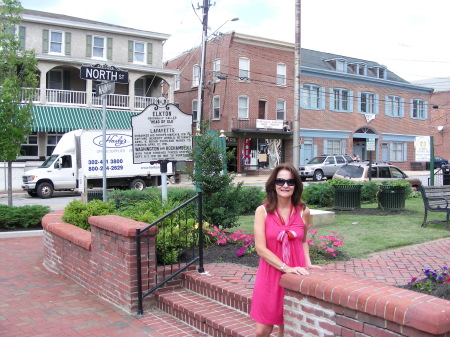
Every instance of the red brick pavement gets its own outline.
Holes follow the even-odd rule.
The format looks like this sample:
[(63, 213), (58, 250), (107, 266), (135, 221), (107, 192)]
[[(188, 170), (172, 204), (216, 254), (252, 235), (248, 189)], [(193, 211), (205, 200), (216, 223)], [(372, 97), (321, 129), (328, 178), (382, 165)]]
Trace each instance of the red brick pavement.
[[(0, 337), (25, 336), (82, 336), (86, 337), (103, 336), (152, 336), (156, 337), (177, 336), (202, 336), (202, 334), (182, 324), (173, 318), (157, 310), (148, 310), (142, 318), (131, 315), (89, 293), (79, 286), (63, 278), (48, 272), (43, 266), (42, 237), (0, 239)], [(438, 268), (444, 265), (450, 266), (450, 238), (427, 243), (401, 248), (371, 255), (368, 259), (361, 259), (327, 265), (323, 267), (390, 284), (406, 284), (412, 277), (419, 276), (423, 268)], [(254, 268), (232, 264), (213, 263), (205, 265), (205, 270), (210, 274), (251, 289), (254, 283), (256, 272)]]

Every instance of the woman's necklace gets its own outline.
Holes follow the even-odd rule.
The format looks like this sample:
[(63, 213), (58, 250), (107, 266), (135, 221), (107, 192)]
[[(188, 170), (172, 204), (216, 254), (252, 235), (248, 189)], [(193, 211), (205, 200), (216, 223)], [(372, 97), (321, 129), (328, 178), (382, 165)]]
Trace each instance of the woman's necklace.
[[(278, 216), (283, 226), (287, 225), (286, 224), (285, 220), (281, 215), (281, 214), (277, 206), (276, 213), (277, 211), (277, 216)], [(292, 203), (290, 206), (290, 209), (288, 217), (287, 219), (289, 224), (289, 220), (292, 213), (293, 207)]]

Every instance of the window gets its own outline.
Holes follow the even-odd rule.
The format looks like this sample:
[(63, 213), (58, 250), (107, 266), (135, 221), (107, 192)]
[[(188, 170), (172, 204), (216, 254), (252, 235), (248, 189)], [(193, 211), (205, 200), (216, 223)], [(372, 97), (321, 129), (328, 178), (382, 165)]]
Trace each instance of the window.
[(427, 104), (424, 100), (418, 99), (415, 99), (411, 100), (411, 118), (414, 119), (421, 119), (423, 120), (427, 119)]
[(238, 99), (238, 118), (241, 119), (247, 119), (249, 116), (249, 100), (247, 96), (240, 96)]
[(198, 107), (198, 100), (193, 100), (192, 103), (192, 117), (194, 122), (197, 121)]
[(174, 90), (180, 90), (180, 74), (177, 74), (175, 77), (175, 86)]
[(200, 69), (199, 65), (194, 65), (193, 68), (193, 74), (192, 85), (193, 87), (197, 87), (199, 85), (200, 77)]
[(300, 94), (301, 98), (301, 107), (306, 109), (310, 109), (319, 110), (324, 109), (324, 89), (316, 85), (302, 85)]
[(277, 100), (277, 104), (276, 119), (279, 120), (286, 120), (286, 104), (285, 100), (281, 99), (279, 99)]
[(239, 80), (244, 81), (248, 81), (249, 79), (249, 74), (250, 60), (246, 58), (239, 58), (239, 75), (238, 73)]
[(65, 133), (55, 133), (53, 134), (47, 134), (46, 147), (46, 156), (50, 156), (54, 150), (57, 144), (63, 135)]
[(286, 65), (281, 63), (278, 63), (277, 66), (277, 85), (286, 85)]
[(48, 74), (48, 81), (47, 88), (50, 89), (63, 89), (63, 74), (62, 70), (50, 70)]
[(387, 116), (394, 117), (403, 117), (404, 115), (404, 104), (403, 99), (397, 96), (396, 96), (391, 95), (386, 97), (386, 107), (385, 112)]
[(336, 71), (342, 72), (346, 72), (346, 62), (343, 60), (336, 60)]
[(213, 101), (213, 119), (220, 119), (220, 97), (218, 96), (214, 96)]
[(390, 145), (390, 161), (395, 161), (397, 162), (406, 160), (406, 144), (402, 142), (392, 142)]
[(53, 54), (63, 54), (64, 52), (63, 47), (64, 43), (63, 36), (64, 38), (63, 32), (59, 31), (54, 31), (50, 30), (49, 35), (49, 52)]
[(132, 60), (136, 63), (145, 63), (145, 61), (146, 47), (144, 42), (134, 41), (134, 60)]
[[(325, 151), (326, 149), (325, 153), (330, 154), (341, 154), (341, 141), (339, 140), (327, 140), (326, 142)], [(333, 163), (334, 163), (334, 159), (333, 158)], [(330, 157), (332, 158), (334, 157)]]
[(359, 94), (359, 111), (360, 113), (373, 114), (377, 114), (378, 112), (378, 95), (376, 95), (372, 93), (367, 92), (363, 92)]
[(26, 136), (21, 146), (21, 150), (20, 153), (21, 157), (38, 157), (38, 138), (37, 133), (32, 133), (34, 134), (28, 135)]
[(105, 37), (95, 36), (93, 36), (92, 55), (93, 59), (94, 58), (106, 59), (106, 41)]
[(357, 63), (353, 63), (348, 65), (348, 67), (352, 73), (363, 76), (367, 75), (367, 67), (365, 63), (359, 62)]
[(215, 59), (213, 65), (213, 71), (214, 81), (216, 82), (220, 82), (220, 80), (219, 76), (221, 75), (220, 70), (221, 66), (220, 61), (220, 59)]
[(330, 110), (340, 112), (352, 112), (353, 110), (353, 102), (352, 98), (353, 94), (352, 92), (346, 89), (337, 88), (334, 88), (330, 89)]
[(385, 67), (377, 66), (373, 67), (371, 67), (371, 70), (374, 77), (382, 79), (386, 79), (387, 77), (387, 72)]

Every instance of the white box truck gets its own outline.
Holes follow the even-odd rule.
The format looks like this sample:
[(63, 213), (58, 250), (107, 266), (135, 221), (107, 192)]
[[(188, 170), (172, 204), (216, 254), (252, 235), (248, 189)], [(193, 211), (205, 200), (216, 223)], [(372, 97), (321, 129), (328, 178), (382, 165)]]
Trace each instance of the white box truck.
[[(40, 167), (24, 172), (22, 188), (31, 196), (38, 196), (42, 198), (50, 198), (54, 191), (62, 191), (75, 190), (81, 193), (84, 187), (83, 183), (87, 183), (87, 188), (102, 187), (103, 181), (103, 148), (102, 143), (103, 137), (102, 130), (76, 130), (64, 134), (55, 148), (52, 154)], [(126, 188), (142, 190), (147, 186), (157, 186), (161, 184), (160, 165), (147, 163), (133, 164), (132, 134), (130, 130), (106, 130), (106, 154), (107, 188)], [(167, 169), (168, 178), (173, 175), (173, 166), (170, 162)]]

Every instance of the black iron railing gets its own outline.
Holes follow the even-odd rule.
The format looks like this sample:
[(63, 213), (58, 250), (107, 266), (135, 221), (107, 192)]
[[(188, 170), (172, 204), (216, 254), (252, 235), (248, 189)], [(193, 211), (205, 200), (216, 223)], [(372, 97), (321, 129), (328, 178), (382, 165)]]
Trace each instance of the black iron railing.
[[(196, 196), (193, 197), (175, 209), (153, 222), (145, 228), (140, 229), (136, 229), (136, 245), (137, 267), (138, 295), (138, 314), (143, 315), (143, 300), (152, 293), (198, 261), (198, 270), (200, 273), (204, 272), (203, 261), (203, 234), (202, 225), (203, 221), (202, 206), (202, 193), (198, 192)], [(145, 233), (155, 226), (159, 229), (155, 242)], [(144, 287), (149, 290), (144, 291)], [(147, 282), (145, 285), (143, 279)]]

